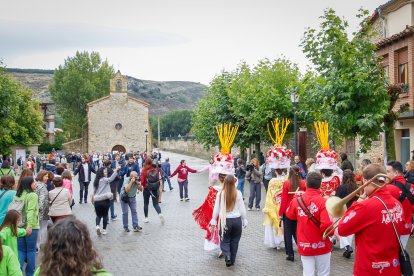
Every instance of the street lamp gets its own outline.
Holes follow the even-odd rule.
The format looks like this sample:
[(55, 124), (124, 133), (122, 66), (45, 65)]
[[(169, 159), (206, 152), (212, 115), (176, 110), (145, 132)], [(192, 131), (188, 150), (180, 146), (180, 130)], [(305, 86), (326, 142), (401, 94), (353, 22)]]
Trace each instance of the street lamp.
[(297, 127), (297, 107), (299, 100), (299, 96), (297, 93), (297, 87), (295, 87), (292, 91), (290, 97), (291, 95), (291, 101), (293, 106), (294, 112), (294, 149), (295, 155), (298, 155), (298, 146)]
[(148, 148), (147, 147), (147, 143), (148, 133), (149, 133), (147, 129), (146, 128), (144, 132), (145, 134), (145, 141), (146, 147), (145, 148), (145, 152), (147, 152)]

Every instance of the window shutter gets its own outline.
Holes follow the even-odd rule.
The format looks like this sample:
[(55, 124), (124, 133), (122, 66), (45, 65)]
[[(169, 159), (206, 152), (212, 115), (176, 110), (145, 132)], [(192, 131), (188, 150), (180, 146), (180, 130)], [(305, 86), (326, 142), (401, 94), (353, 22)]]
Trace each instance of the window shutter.
[(398, 52), (398, 64), (403, 64), (408, 63), (408, 50), (409, 49), (405, 48), (399, 51)]

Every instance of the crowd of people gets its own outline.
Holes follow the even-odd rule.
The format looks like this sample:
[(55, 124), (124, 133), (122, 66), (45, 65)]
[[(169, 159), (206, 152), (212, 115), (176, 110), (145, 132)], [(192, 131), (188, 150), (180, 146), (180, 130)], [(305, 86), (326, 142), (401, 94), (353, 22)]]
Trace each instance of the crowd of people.
[[(204, 249), (216, 252), (219, 258), (223, 257), (227, 267), (234, 266), (243, 229), (248, 226), (247, 211), (259, 211), (263, 212), (264, 246), (280, 250), (284, 247), (287, 262), (295, 262), (295, 244), (303, 266), (303, 275), (330, 275), (332, 247), (338, 242), (344, 257), (349, 259), (356, 249), (354, 275), (400, 275), (403, 260), (399, 257), (405, 249), (413, 227), (412, 216), (414, 201), (414, 161), (408, 161), (404, 166), (398, 161), (389, 161), (386, 167), (364, 160), (356, 171), (344, 152), (338, 155), (324, 139), (328, 134), (320, 135), (323, 127), (316, 125), (321, 148), (315, 159), (309, 158), (304, 163), (282, 144), (284, 131), (271, 138), (275, 145), (269, 149), (264, 159), (259, 155), (247, 162), (231, 155), (231, 147), (238, 127), (225, 124), (217, 128), (221, 144), (220, 152), (210, 159), (209, 166), (200, 170), (191, 169), (183, 159), (174, 171), (166, 157), (162, 163), (160, 152), (151, 153), (75, 154), (47, 156), (48, 161), (37, 166), (37, 156), (28, 156), (22, 165), (16, 161), (17, 170), (9, 156), (2, 160), (0, 171), (0, 275), (22, 275), (23, 267), (26, 275), (59, 275), (66, 270), (78, 275), (94, 274), (101, 275), (110, 275), (103, 267), (97, 252), (93, 249), (90, 234), (85, 225), (74, 216), (72, 208), (75, 204), (73, 197), (73, 177), (78, 175), (79, 189), (79, 204), (92, 203), (96, 214), (96, 235), (102, 237), (108, 234), (107, 225), (118, 218), (117, 211), (122, 212), (122, 224), (125, 232), (138, 232), (143, 229), (138, 220), (137, 195), (142, 193), (144, 206), (144, 224), (149, 222), (149, 206), (150, 198), (162, 226), (166, 220), (160, 206), (167, 182), (170, 192), (174, 189), (170, 180), (176, 175), (179, 189), (179, 201), (189, 202), (188, 174), (209, 171), (209, 188), (204, 203), (191, 214), (198, 225), (206, 231)], [(341, 198), (348, 209), (339, 215), (325, 203), (333, 196)], [(244, 187), (249, 184), (249, 194), (246, 204)], [(35, 263), (37, 252), (42, 252), (39, 265)], [(116, 210), (115, 200), (120, 202), (121, 210)], [(262, 201), (262, 185), (266, 196)]]

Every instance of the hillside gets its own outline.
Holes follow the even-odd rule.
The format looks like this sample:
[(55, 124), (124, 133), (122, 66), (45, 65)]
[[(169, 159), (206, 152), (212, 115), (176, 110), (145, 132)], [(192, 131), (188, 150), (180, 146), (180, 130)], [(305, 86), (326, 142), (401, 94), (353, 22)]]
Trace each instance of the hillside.
[[(206, 86), (200, 83), (181, 81), (155, 81), (143, 80), (128, 76), (128, 92), (130, 95), (143, 100), (150, 104), (150, 115), (154, 115), (163, 114), (173, 110), (182, 109), (190, 109), (194, 108), (199, 100), (203, 97)], [(35, 97), (44, 103), (49, 103), (53, 102), (50, 94), (48, 90), (48, 86), (53, 77), (53, 70), (25, 69), (9, 68), (8, 71), (18, 80), (29, 87), (34, 91)]]

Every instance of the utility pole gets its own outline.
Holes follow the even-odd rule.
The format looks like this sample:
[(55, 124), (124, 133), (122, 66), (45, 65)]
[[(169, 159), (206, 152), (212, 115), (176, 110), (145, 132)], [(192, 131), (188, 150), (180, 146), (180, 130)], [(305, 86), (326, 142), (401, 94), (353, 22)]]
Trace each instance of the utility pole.
[(160, 147), (160, 116), (158, 116), (158, 144), (157, 145), (159, 149)]

